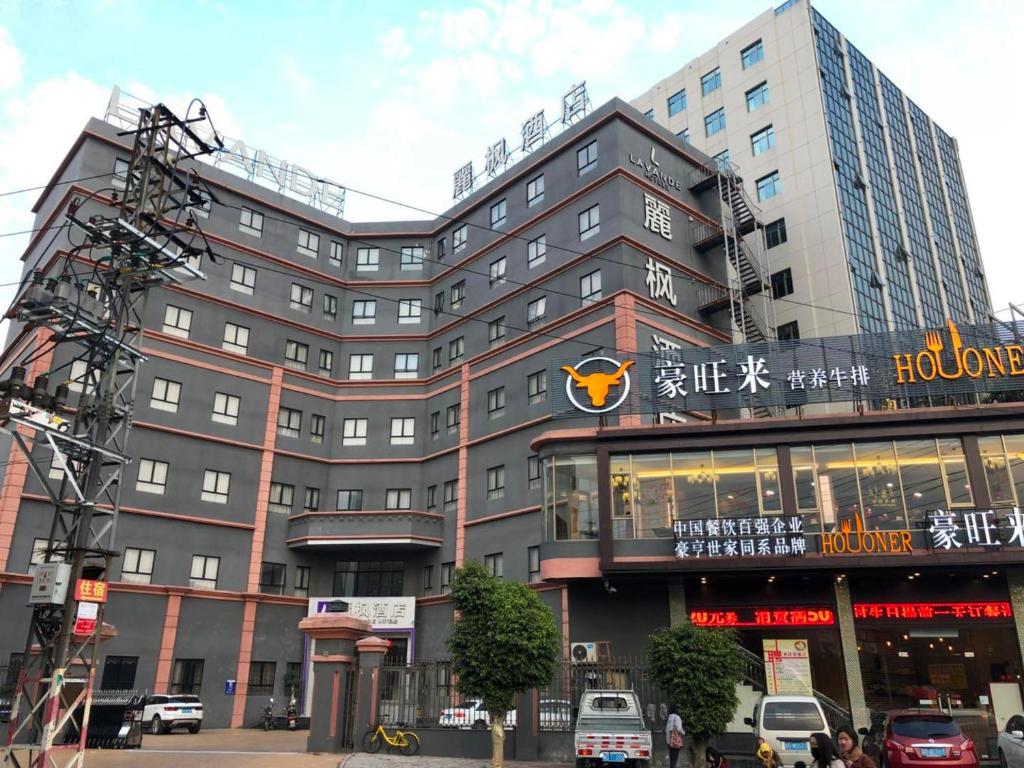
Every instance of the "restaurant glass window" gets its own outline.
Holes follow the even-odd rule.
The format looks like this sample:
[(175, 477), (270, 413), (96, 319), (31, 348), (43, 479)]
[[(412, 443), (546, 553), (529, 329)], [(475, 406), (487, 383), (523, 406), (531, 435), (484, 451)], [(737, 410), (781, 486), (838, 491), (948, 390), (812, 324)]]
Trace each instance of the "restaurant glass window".
[(676, 519), (701, 519), (715, 517), (715, 491), (712, 458), (710, 450), (705, 452), (672, 453), (673, 476), (676, 506)]
[(898, 441), (895, 442), (895, 447), (903, 499), (910, 525), (926, 522), (928, 512), (946, 507), (946, 494), (935, 439)]
[(819, 504), (813, 450), (810, 446), (799, 446), (790, 448), (790, 453), (795, 489), (797, 509), (801, 514), (811, 512), (815, 513), (813, 517), (805, 517), (805, 530), (813, 532), (820, 531)]
[(1018, 500), (1024, 498), (1024, 434), (1016, 435), (1005, 435), (1004, 439), (1007, 452), (1009, 467), (1014, 484)]
[(1000, 505), (1013, 504), (1015, 500), (1013, 484), (1011, 480), (1007, 458), (1002, 436), (979, 437), (979, 448), (986, 481), (992, 505)]
[(891, 441), (880, 442), (856, 443), (855, 448), (858, 476), (862, 501), (863, 521), (865, 528), (873, 530), (906, 529), (906, 521), (893, 445)]
[(782, 512), (782, 501), (779, 480), (779, 472), (777, 452), (775, 448), (760, 448), (755, 450), (755, 459), (758, 483), (758, 491), (762, 509), (765, 514)]
[(666, 452), (656, 454), (639, 454), (632, 456), (632, 473), (635, 493), (633, 534), (638, 538), (672, 536), (672, 522), (674, 518), (674, 507), (672, 475), (670, 456)]
[(960, 506), (973, 506), (973, 497), (967, 472), (962, 442), (959, 438), (942, 438), (937, 441), (947, 486), (948, 494), (951, 505)]
[(860, 514), (861, 508), (852, 444), (847, 443), (842, 444), (814, 446), (813, 452), (814, 458), (813, 466), (816, 474), (815, 481), (818, 493), (819, 507), (823, 529), (829, 531), (835, 530), (841, 521), (847, 521), (852, 527), (854, 519)]
[(549, 460), (552, 464), (552, 480), (554, 484), (554, 494), (545, 494), (546, 502), (545, 518), (547, 538), (560, 540), (569, 539), (596, 539), (598, 535), (598, 492), (596, 456), (559, 456)]
[(738, 449), (740, 450), (718, 451), (713, 452), (717, 508), (719, 517), (733, 517), (748, 516), (758, 511), (758, 500), (756, 476), (752, 449)]
[(638, 492), (638, 483), (632, 472), (632, 457), (628, 455), (610, 456), (610, 484), (612, 496), (612, 517), (613, 538), (634, 538), (633, 518)]

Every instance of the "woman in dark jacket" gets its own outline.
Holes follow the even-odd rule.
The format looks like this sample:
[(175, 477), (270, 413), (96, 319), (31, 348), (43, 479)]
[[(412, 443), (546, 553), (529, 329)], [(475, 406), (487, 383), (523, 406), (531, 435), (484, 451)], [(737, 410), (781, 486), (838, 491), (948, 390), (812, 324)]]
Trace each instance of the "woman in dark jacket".
[(836, 745), (847, 768), (877, 768), (875, 762), (860, 749), (858, 735), (855, 728), (851, 725), (843, 725), (837, 731)]
[(719, 751), (714, 748), (709, 746), (707, 747), (705, 756), (706, 760), (706, 768), (729, 768), (729, 764), (726, 758)]
[(810, 748), (813, 759), (811, 768), (847, 768), (830, 736), (824, 733), (812, 733), (810, 737)]

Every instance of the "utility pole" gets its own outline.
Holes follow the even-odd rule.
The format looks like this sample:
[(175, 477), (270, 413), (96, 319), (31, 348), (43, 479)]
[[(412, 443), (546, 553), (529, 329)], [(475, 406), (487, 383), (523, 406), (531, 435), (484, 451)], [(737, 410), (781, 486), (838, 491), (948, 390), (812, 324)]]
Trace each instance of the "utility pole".
[[(162, 104), (141, 110), (137, 129), (119, 134), (135, 136), (120, 203), (115, 192), (102, 190), (72, 202), (65, 216), (72, 229), (84, 234), (83, 244), (51, 259), (50, 271), (35, 271), (6, 315), (36, 338), (0, 387), (0, 426), (22, 450), (32, 475), (41, 483), (54, 508), (48, 542), (34, 573), (30, 600), (32, 616), (3, 752), (5, 763), (21, 768), (76, 768), (83, 765), (97, 659), (104, 628), (103, 619), (110, 561), (114, 557), (123, 468), (131, 461), (126, 444), (133, 420), (137, 375), (145, 357), (142, 351), (144, 310), (151, 288), (206, 278), (200, 268), (203, 255), (215, 259), (190, 210), (209, 203), (212, 195), (197, 188), (197, 177), (178, 165), (216, 149), (199, 136), (197, 123), (209, 123), (205, 107), (194, 101), (197, 116), (178, 117)], [(56, 370), (37, 373), (31, 385), (26, 380), (28, 370), (70, 348), (71, 362)], [(115, 215), (104, 215), (84, 210), (94, 201), (120, 205)], [(65, 380), (49, 394), (51, 373)], [(61, 469), (60, 481), (50, 479), (51, 467)], [(77, 402), (67, 405), (72, 389), (80, 391)]]

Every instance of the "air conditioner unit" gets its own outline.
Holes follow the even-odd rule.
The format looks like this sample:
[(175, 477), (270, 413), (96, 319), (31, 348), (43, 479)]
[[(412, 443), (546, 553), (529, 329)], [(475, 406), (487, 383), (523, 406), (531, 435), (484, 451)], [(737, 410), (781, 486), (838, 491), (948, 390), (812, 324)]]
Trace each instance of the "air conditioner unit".
[(574, 663), (595, 663), (598, 659), (596, 642), (575, 642), (571, 644), (570, 651), (571, 658)]

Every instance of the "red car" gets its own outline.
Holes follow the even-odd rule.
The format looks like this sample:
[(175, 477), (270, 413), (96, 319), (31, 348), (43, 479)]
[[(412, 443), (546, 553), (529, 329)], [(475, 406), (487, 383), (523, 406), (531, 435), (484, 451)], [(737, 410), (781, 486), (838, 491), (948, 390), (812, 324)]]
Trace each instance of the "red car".
[(951, 716), (932, 710), (907, 709), (889, 712), (881, 755), (883, 768), (978, 768), (979, 763), (973, 742), (965, 736), (956, 720)]

